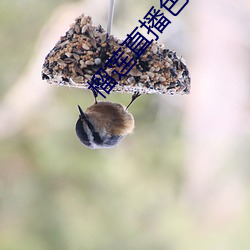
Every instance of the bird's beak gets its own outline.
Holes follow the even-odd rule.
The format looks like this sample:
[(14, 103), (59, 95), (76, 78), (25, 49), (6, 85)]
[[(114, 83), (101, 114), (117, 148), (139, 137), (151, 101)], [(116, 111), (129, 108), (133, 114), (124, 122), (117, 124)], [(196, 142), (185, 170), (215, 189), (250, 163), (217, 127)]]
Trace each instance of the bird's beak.
[(78, 109), (80, 114), (80, 118), (86, 118), (85, 114), (79, 105), (78, 104)]

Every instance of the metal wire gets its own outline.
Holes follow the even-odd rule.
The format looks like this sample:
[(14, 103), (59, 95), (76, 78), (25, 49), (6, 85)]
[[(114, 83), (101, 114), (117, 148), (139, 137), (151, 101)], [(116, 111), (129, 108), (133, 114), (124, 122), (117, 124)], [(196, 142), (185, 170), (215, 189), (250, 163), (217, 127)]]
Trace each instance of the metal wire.
[(110, 0), (110, 3), (108, 15), (107, 31), (108, 34), (111, 34), (112, 28), (113, 19), (114, 11), (115, 4), (115, 0)]

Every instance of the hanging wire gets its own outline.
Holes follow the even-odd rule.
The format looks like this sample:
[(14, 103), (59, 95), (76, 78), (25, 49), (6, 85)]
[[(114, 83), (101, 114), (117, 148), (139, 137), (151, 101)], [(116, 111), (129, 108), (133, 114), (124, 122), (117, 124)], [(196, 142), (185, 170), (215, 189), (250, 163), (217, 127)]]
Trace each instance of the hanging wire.
[(110, 3), (108, 15), (107, 31), (108, 34), (111, 34), (113, 20), (114, 10), (115, 4), (115, 0), (110, 0)]

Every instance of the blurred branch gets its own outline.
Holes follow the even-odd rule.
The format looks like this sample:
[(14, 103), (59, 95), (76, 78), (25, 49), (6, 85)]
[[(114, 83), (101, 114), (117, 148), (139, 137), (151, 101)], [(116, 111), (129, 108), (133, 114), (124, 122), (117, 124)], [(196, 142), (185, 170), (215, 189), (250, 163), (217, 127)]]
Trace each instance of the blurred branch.
[(38, 106), (40, 113), (43, 109), (43, 105), (50, 96), (53, 88), (41, 80), (41, 70), (45, 57), (54, 46), (62, 34), (64, 34), (68, 29), (71, 23), (73, 23), (75, 18), (81, 14), (85, 10), (89, 10), (86, 14), (94, 16), (94, 21), (99, 24), (104, 22), (103, 20), (103, 9), (107, 9), (104, 3), (100, 4), (98, 0), (94, 0), (81, 3), (72, 3), (63, 5), (56, 10), (51, 18), (45, 26), (38, 39), (35, 50), (25, 71), (9, 90), (0, 104), (0, 137), (3, 138), (11, 136), (21, 130), (32, 116), (37, 113)]
[[(242, 178), (239, 169), (239, 164), (233, 164), (238, 163), (237, 146), (241, 144), (247, 130), (247, 116), (245, 108), (248, 102), (247, 96), (249, 79), (248, 70), (248, 56), (242, 44), (246, 42), (244, 38), (245, 30), (244, 18), (232, 18), (232, 13), (239, 16), (243, 14), (241, 7), (235, 14), (234, 1), (208, 1), (202, 0), (193, 7), (194, 21), (197, 25), (197, 33), (193, 45), (195, 54), (192, 67), (193, 75), (192, 80), (193, 84), (192, 93), (189, 99), (187, 122), (187, 132), (188, 136), (187, 147), (187, 180), (185, 192), (193, 207), (203, 212), (202, 216), (209, 223), (213, 222), (217, 223), (230, 220), (232, 215), (237, 215), (245, 201), (245, 196)], [(224, 166), (231, 169), (226, 171), (227, 175), (223, 174)]]

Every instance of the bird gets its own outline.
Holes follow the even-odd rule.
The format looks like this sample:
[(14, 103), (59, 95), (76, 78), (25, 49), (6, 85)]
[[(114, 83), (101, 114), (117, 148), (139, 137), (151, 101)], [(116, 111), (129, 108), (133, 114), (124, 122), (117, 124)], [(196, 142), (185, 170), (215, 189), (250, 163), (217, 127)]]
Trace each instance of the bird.
[(137, 91), (132, 97), (131, 101), (126, 107), (121, 104), (107, 101), (103, 101), (97, 102), (95, 94), (94, 95), (95, 99), (95, 103), (89, 107), (84, 112), (78, 104), (79, 116), (75, 126), (76, 134), (82, 144), (91, 149), (110, 148), (117, 146), (127, 135), (132, 133), (134, 129), (135, 123), (133, 115), (128, 111), (128, 109), (135, 99), (141, 95)]

